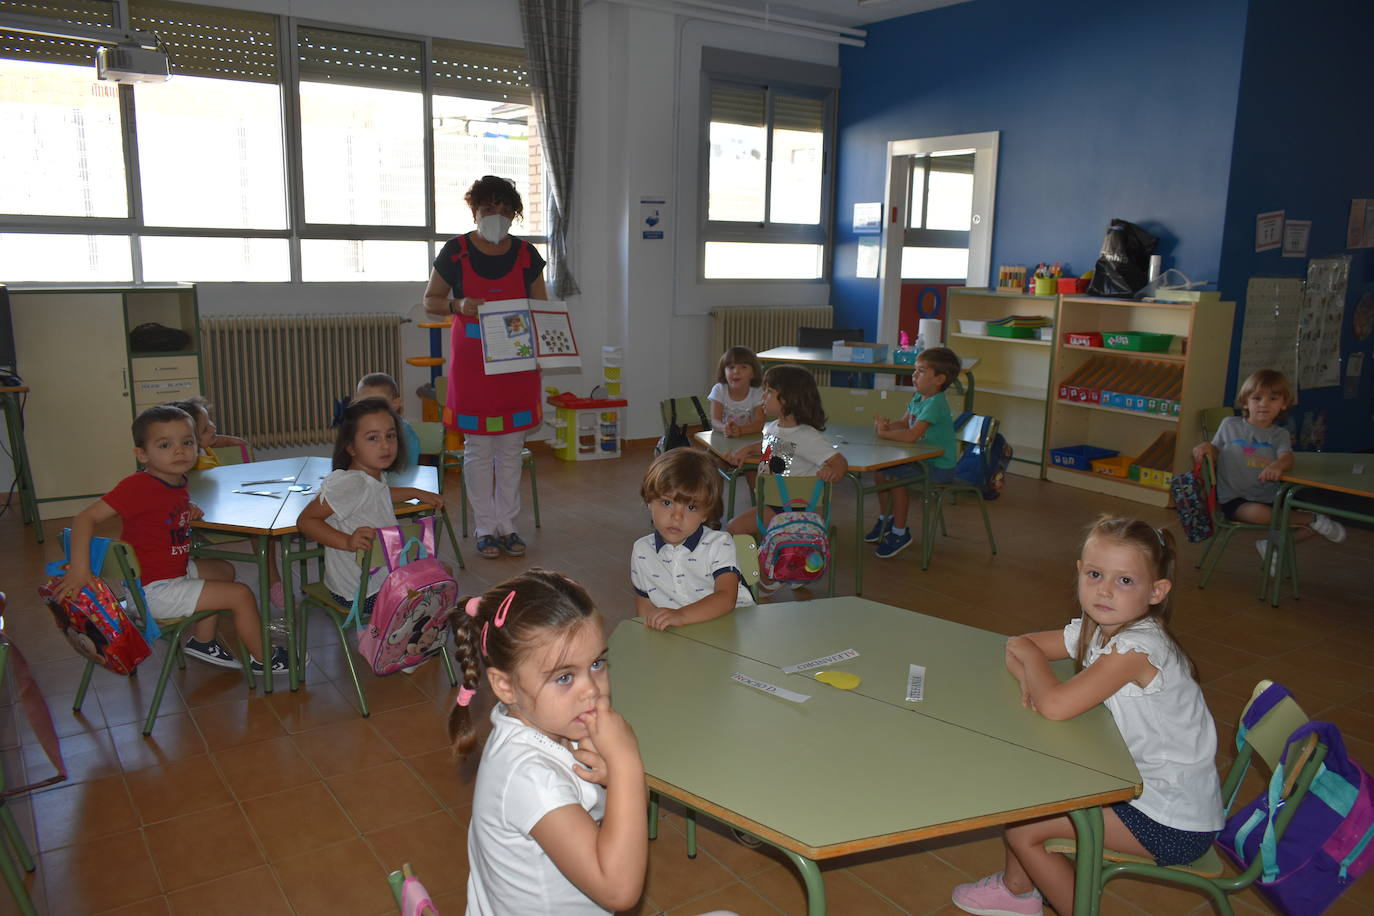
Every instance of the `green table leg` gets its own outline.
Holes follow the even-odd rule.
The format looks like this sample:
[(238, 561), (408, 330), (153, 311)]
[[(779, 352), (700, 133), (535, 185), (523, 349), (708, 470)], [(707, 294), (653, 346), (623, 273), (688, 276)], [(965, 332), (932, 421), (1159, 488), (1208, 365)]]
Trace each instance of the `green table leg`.
[[(273, 677), (270, 668), (271, 649), (270, 640), (271, 636), (270, 629), (271, 610), (269, 576), (267, 559), (271, 538), (266, 535), (258, 535), (254, 541), (254, 553), (258, 569), (259, 587), (259, 613), (261, 624), (264, 683), (263, 689), (265, 694), (273, 692)], [(288, 647), (288, 659), (290, 659), (290, 651)]]
[(866, 493), (861, 481), (861, 474), (848, 472), (847, 476), (853, 481), (855, 491), (856, 507), (856, 515), (853, 536), (855, 547), (855, 596), (862, 596), (863, 564), (864, 558), (863, 523), (864, 501)]
[(31, 467), (27, 454), (18, 393), (7, 392), (0, 396), (0, 402), (5, 414), (8, 437), (21, 504), (21, 514), (24, 524), (33, 524), (36, 541), (43, 544), (44, 538), (42, 523), (38, 513), (37, 500), (31, 473)]
[(1100, 903), (1100, 891), (1104, 827), (1101, 807), (1071, 810), (1069, 815), (1075, 827), (1076, 833), (1077, 854), (1075, 858), (1075, 895), (1073, 916), (1096, 916)]
[(793, 862), (799, 870), (805, 884), (807, 895), (807, 916), (824, 916), (827, 912), (826, 894), (821, 873), (817, 863), (789, 850), (781, 849)]
[[(280, 539), (280, 568), (284, 597), (284, 623), (286, 630), (289, 671), (288, 680), (290, 690), (295, 693), (304, 682), (304, 646), (298, 646), (296, 622), (296, 602), (290, 568), (292, 553), (289, 546), (289, 540), (293, 535), (283, 535)], [(267, 614), (264, 621), (270, 616), (270, 600)]]

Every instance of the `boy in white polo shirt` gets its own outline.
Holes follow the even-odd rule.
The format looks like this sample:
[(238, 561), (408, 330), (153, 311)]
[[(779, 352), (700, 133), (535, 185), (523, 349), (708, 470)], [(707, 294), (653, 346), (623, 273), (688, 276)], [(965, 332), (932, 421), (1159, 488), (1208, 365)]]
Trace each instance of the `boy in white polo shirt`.
[(671, 450), (656, 459), (645, 474), (640, 495), (650, 510), (655, 532), (637, 540), (632, 551), (631, 576), (636, 595), (636, 610), (650, 628), (659, 629), (707, 621), (722, 616), (737, 607), (755, 604), (738, 569), (733, 538), (728, 532), (707, 528), (707, 522), (718, 522), (722, 513), (721, 479), (711, 459), (703, 452), (684, 447)]

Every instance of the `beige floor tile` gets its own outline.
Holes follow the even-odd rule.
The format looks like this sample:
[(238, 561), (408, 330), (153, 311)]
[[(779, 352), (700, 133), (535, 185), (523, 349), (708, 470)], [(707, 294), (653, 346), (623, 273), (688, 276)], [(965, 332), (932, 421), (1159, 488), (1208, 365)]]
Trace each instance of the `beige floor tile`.
[(146, 826), (144, 834), (164, 888), (170, 891), (199, 884), (260, 865), (263, 859), (246, 819), (237, 805), (226, 805)]
[(361, 832), (366, 833), (418, 818), (440, 809), (440, 802), (405, 762), (397, 759), (372, 768), (333, 776), (325, 781), (335, 797)]
[(271, 869), (265, 865), (169, 894), (167, 899), (174, 916), (237, 916), (250, 913), (254, 916), (291, 916), (292, 911)]

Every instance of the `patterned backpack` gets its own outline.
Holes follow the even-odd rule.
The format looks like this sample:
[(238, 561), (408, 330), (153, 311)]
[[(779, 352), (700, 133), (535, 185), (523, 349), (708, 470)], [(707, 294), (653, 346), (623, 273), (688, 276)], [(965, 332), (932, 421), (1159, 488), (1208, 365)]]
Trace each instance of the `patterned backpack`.
[(1195, 464), (1191, 471), (1176, 475), (1171, 479), (1170, 488), (1185, 536), (1189, 542), (1205, 541), (1214, 535), (1213, 515), (1216, 505), (1216, 492), (1214, 487), (1208, 487), (1200, 464)]
[[(1316, 916), (1324, 911), (1374, 863), (1374, 779), (1347, 756), (1341, 732), (1330, 722), (1311, 721), (1296, 729), (1287, 740), (1282, 759), (1290, 766), (1298, 755), (1293, 750), (1313, 735), (1328, 750), (1307, 792), (1292, 811), (1285, 797), (1286, 765), (1275, 766), (1268, 788), (1228, 820), (1217, 841), (1242, 870), (1262, 854), (1264, 865), (1255, 886), (1280, 912), (1294, 916)], [(1291, 694), (1280, 684), (1272, 684), (1250, 705), (1238, 731), (1237, 744), (1241, 747), (1246, 730), (1260, 720), (1269, 709)], [(1288, 817), (1280, 839), (1275, 821)]]
[(777, 582), (804, 583), (819, 580), (826, 572), (830, 557), (828, 517), (823, 517), (817, 511), (825, 484), (818, 480), (810, 502), (789, 497), (784, 475), (774, 475), (784, 510), (775, 515), (766, 528), (759, 550), (760, 567), (764, 576)]
[[(376, 532), (381, 541), (388, 574), (376, 598), (368, 624), (362, 624), (361, 604), (356, 601), (345, 624), (354, 623), (359, 629), (358, 650), (377, 675), (386, 675), (417, 665), (444, 649), (448, 614), (459, 603), (458, 585), (451, 572), (437, 557), (434, 516), (418, 519), (419, 536), (407, 540), (401, 526), (379, 527)], [(407, 556), (412, 546), (416, 548), (416, 558), (407, 560)]]
[[(106, 583), (98, 577), (112, 542), (109, 538), (92, 537), (90, 547), (90, 568), (98, 575), (90, 585), (77, 594), (66, 598), (58, 597), (57, 588), (69, 565), (71, 555), (70, 528), (61, 532), (65, 560), (50, 562), (45, 569), (49, 579), (37, 589), (48, 605), (56, 624), (79, 654), (91, 661), (121, 675), (132, 675), (137, 665), (151, 654), (149, 646), (161, 633), (150, 614), (142, 633), (128, 616), (120, 601)], [(124, 583), (129, 590), (142, 589), (141, 583), (136, 579), (131, 583)]]

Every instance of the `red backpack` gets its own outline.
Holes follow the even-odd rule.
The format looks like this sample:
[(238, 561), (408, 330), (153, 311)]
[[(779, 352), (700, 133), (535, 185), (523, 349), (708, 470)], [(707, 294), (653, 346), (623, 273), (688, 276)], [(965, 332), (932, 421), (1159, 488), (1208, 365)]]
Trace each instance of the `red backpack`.
[[(70, 528), (62, 531), (64, 560), (50, 562), (46, 569), (49, 579), (37, 589), (48, 605), (57, 626), (80, 655), (118, 674), (131, 675), (138, 664), (151, 655), (149, 645), (161, 633), (150, 614), (142, 633), (127, 614), (120, 600), (98, 575), (112, 542), (109, 538), (92, 537), (90, 547), (90, 567), (97, 575), (89, 587), (68, 598), (58, 598), (57, 587), (71, 562)], [(141, 583), (136, 579), (131, 583), (124, 583), (127, 589), (142, 589)]]

